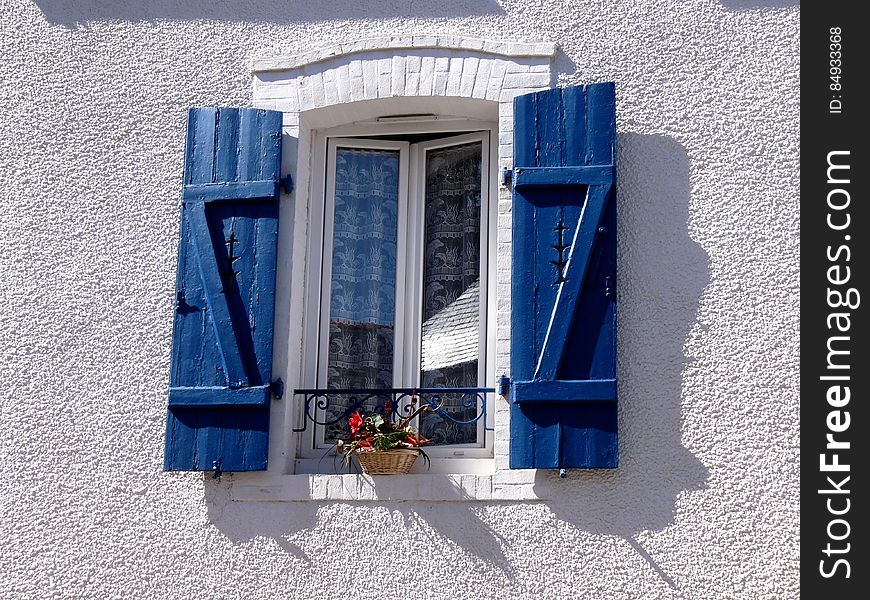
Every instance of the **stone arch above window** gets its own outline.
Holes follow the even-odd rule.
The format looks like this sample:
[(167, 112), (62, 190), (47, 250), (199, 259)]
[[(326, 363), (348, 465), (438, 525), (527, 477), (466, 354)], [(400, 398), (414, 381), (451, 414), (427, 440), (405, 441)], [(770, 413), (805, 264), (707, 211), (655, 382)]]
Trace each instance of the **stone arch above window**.
[[(253, 64), (256, 100), (278, 99), (288, 101), (288, 108), (302, 111), (333, 104), (399, 96), (461, 96), (500, 101), (502, 90), (545, 88), (551, 85), (551, 63), (557, 47), (552, 43), (530, 43), (500, 42), (452, 36), (408, 36), (366, 39), (334, 46), (295, 56), (256, 59)], [(297, 104), (292, 106), (292, 91), (296, 91)]]
[[(255, 106), (284, 112), (284, 134), (300, 138), (301, 145), (305, 145), (305, 130), (361, 120), (361, 116), (352, 103), (391, 98), (432, 97), (474, 98), (499, 103), (499, 164), (509, 165), (512, 154), (511, 142), (513, 109), (512, 102), (515, 96), (554, 87), (552, 62), (556, 52), (555, 43), (529, 43), (494, 41), (454, 36), (394, 36), (353, 41), (294, 56), (255, 59), (252, 66), (254, 77), (253, 101)], [(319, 122), (326, 113), (330, 115), (331, 123)], [(336, 111), (314, 111), (326, 107), (336, 107)], [(309, 118), (300, 118), (305, 112)]]

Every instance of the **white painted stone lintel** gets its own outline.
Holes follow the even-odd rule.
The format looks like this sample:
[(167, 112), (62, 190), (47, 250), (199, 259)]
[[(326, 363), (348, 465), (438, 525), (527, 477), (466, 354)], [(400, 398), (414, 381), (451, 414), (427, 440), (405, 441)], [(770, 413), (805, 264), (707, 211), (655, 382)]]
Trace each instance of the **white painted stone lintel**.
[(475, 38), (446, 35), (412, 35), (368, 38), (335, 45), (293, 56), (254, 58), (251, 69), (253, 73), (288, 70), (315, 63), (340, 56), (375, 50), (386, 50), (446, 49), (470, 51), (516, 58), (527, 57), (546, 57), (551, 60), (555, 55), (558, 46), (551, 42), (540, 42), (534, 43), (484, 40)]

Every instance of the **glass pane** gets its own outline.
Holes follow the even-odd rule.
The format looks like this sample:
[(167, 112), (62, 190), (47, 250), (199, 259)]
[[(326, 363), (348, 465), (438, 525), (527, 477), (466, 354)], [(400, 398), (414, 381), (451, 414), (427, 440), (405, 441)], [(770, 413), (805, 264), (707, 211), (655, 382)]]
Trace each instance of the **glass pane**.
[[(399, 187), (399, 151), (338, 148), (336, 154), (335, 177), (335, 211), (333, 225), (331, 295), (330, 301), (327, 382), (327, 388), (393, 388), (394, 323), (395, 318), (397, 233), (397, 218)], [(338, 397), (326, 410), (327, 421), (338, 418), (350, 404), (350, 397)], [(326, 442), (331, 443), (341, 437), (347, 426), (345, 419), (326, 429)]]
[[(475, 143), (428, 151), (426, 155), (425, 174), (425, 208), (423, 290), (423, 314), (421, 360), (421, 386), (426, 387), (477, 387), (480, 326), (481, 171), (482, 143)], [(478, 409), (476, 401), (465, 402), (457, 393), (442, 397), (448, 418), (438, 414), (422, 414), (421, 419), (421, 433), (438, 445), (472, 443), (477, 442), (477, 423), (456, 423), (475, 419)]]

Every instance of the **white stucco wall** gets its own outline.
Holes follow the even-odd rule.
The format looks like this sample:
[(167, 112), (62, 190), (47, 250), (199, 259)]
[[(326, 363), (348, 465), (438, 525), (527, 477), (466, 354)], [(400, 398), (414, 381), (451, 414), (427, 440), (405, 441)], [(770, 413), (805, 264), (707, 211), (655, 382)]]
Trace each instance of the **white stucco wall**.
[[(0, 540), (0, 598), (550, 598), (792, 598), (798, 596), (798, 6), (787, 0), (581, 1), (560, 7), (556, 3), (502, 0), (423, 2), (202, 2), (0, 1), (0, 240), (0, 342)], [(233, 502), (233, 476), (216, 483), (199, 475), (161, 472), (186, 107), (196, 105), (252, 105), (254, 59), (294, 55), (363, 38), (433, 34), (559, 44), (551, 69), (561, 84), (611, 80), (617, 83), (619, 164), (620, 468), (610, 473), (573, 473), (566, 481), (541, 472), (533, 480), (549, 493), (539, 502)]]

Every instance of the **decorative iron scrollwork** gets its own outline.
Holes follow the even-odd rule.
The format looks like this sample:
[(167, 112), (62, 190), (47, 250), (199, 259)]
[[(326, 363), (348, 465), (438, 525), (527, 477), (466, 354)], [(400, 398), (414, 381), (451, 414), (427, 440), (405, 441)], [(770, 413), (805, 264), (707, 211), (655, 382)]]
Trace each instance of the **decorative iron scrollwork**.
[[(495, 388), (404, 388), (382, 389), (354, 388), (356, 389), (295, 389), (294, 395), (304, 397), (304, 413), (302, 427), (293, 429), (294, 433), (306, 431), (309, 422), (322, 426), (330, 426), (349, 418), (355, 411), (369, 412), (373, 411), (392, 421), (401, 421), (409, 417), (421, 406), (427, 406), (430, 412), (437, 414), (446, 421), (459, 425), (464, 425), (477, 422), (481, 420), (486, 424), (487, 404), (487, 395), (495, 392)], [(453, 407), (457, 406), (467, 409), (476, 409), (476, 415), (469, 419), (455, 419), (444, 407), (444, 397), (450, 397)], [(324, 415), (341, 408), (340, 414), (334, 418), (318, 419), (318, 411)], [(489, 432), (492, 428), (484, 427)]]

